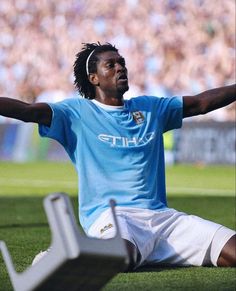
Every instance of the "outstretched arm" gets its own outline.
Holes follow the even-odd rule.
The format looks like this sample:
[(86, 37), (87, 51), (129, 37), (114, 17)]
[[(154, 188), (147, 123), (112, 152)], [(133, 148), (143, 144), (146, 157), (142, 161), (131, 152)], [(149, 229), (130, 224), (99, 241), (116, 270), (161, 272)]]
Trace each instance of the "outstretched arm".
[(211, 111), (228, 105), (236, 100), (236, 84), (228, 86), (227, 86), (214, 89), (205, 91), (199, 94), (192, 96), (183, 96), (183, 117), (188, 117), (197, 115), (201, 114), (205, 114)]
[(14, 99), (4, 97), (0, 97), (0, 115), (24, 121), (25, 122), (32, 122), (45, 125), (50, 126), (52, 117), (52, 113), (51, 109), (49, 105), (45, 103), (38, 103), (30, 104)]

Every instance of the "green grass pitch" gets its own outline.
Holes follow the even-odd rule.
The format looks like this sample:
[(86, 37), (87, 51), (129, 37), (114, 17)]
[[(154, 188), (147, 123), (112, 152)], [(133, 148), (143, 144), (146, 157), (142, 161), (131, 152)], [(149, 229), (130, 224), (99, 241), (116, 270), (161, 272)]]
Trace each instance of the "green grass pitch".
[[(42, 203), (43, 198), (48, 194), (54, 192), (66, 192), (70, 195), (75, 211), (77, 211), (77, 180), (75, 171), (69, 163), (53, 163), (49, 162), (18, 164), (1, 162), (0, 167), (0, 239), (7, 243), (17, 270), (20, 272), (30, 265), (33, 258), (39, 251), (48, 247), (50, 243), (50, 233)], [(226, 166), (202, 166), (179, 165), (167, 168), (167, 187), (169, 206), (193, 214), (199, 215), (204, 218), (209, 219), (235, 229), (235, 168)], [(104, 290), (202, 290), (236, 290), (236, 268), (213, 268), (201, 267), (177, 268), (145, 267), (131, 273), (120, 273), (107, 284)], [(0, 291), (12, 290), (11, 284), (0, 254)]]

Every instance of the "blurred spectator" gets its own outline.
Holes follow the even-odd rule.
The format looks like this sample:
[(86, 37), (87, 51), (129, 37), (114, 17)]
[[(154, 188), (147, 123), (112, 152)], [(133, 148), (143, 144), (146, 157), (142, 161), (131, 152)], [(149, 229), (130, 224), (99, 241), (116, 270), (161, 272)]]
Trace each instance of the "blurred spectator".
[[(131, 91), (126, 94), (128, 98), (137, 94), (165, 95), (192, 94), (214, 87), (226, 85), (235, 82), (235, 6), (234, 0), (199, 0), (105, 0), (101, 1), (71, 0), (43, 0), (39, 1), (21, 0), (1, 0), (0, 5), (0, 85), (1, 95), (18, 98), (31, 102), (46, 96), (50, 99), (50, 93), (60, 92), (59, 100), (64, 93), (65, 98), (74, 94), (73, 77), (73, 64), (75, 55), (83, 42), (110, 42), (116, 45), (127, 61)], [(232, 106), (221, 110), (221, 120), (235, 119), (235, 111)], [(209, 116), (213, 119), (218, 113)]]

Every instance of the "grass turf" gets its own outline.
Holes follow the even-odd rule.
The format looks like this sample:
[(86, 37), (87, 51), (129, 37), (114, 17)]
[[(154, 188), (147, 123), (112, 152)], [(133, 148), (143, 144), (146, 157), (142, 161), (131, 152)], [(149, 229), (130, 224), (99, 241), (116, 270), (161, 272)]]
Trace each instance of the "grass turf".
[[(70, 164), (48, 163), (11, 164), (7, 163), (0, 163), (0, 239), (6, 242), (12, 255), (17, 271), (23, 271), (31, 262), (34, 256), (42, 249), (47, 248), (50, 243), (50, 233), (42, 204), (43, 197), (50, 192), (64, 191), (70, 194), (75, 211), (77, 211), (76, 178), (75, 172)], [(167, 180), (169, 196), (169, 206), (190, 213), (206, 218), (225, 225), (231, 228), (235, 228), (235, 169), (231, 167), (213, 167), (191, 166), (182, 165), (167, 168)], [(181, 290), (235, 290), (236, 282), (236, 268), (172, 268), (146, 267), (132, 273), (121, 273), (108, 283), (104, 290)], [(0, 255), (0, 291), (7, 291), (12, 289), (3, 261)]]

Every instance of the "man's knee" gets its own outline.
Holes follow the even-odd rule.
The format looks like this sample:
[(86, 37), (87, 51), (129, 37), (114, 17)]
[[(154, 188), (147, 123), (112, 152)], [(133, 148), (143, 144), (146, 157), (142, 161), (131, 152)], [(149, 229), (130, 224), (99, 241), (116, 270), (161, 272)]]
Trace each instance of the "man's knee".
[(224, 246), (217, 261), (217, 266), (222, 267), (235, 267), (236, 265), (236, 235), (235, 235), (231, 237)]

